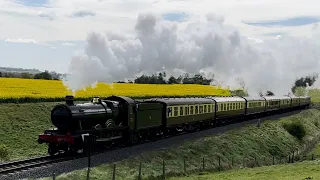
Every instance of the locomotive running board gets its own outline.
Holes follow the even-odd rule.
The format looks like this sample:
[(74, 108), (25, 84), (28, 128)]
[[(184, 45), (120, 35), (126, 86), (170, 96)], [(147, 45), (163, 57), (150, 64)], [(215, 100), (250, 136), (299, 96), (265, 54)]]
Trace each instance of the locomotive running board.
[(106, 138), (101, 138), (96, 140), (97, 142), (101, 142), (112, 141), (113, 140), (122, 138), (122, 136), (114, 136), (116, 137)]

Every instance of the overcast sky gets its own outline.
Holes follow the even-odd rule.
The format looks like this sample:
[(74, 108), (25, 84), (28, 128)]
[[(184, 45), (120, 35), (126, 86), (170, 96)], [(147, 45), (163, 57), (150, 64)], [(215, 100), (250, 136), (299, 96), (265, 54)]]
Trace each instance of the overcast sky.
[(124, 35), (129, 35), (134, 34), (137, 19), (140, 13), (151, 12), (165, 20), (176, 22), (182, 25), (190, 21), (202, 20), (206, 14), (212, 12), (223, 16), (224, 24), (235, 27), (241, 35), (256, 40), (277, 37), (278, 35), (299, 37), (306, 36), (310, 36), (310, 32), (317, 28), (320, 14), (320, 1), (312, 0), (203, 0), (0, 0), (0, 66), (30, 68), (37, 68), (41, 70), (54, 70), (60, 72), (67, 72), (69, 64), (74, 54), (83, 51), (86, 41), (88, 33), (93, 32), (111, 32)]

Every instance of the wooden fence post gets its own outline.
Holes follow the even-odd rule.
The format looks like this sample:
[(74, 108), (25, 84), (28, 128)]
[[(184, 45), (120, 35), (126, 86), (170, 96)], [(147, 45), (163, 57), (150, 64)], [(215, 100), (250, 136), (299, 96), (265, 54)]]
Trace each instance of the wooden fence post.
[(245, 158), (243, 156), (243, 169), (245, 166)]
[(53, 173), (53, 180), (57, 179), (56, 178), (55, 173)]
[(273, 155), (273, 165), (275, 165), (275, 159)]
[(232, 157), (232, 169), (234, 165), (234, 157)]
[(184, 171), (186, 174), (186, 161), (184, 157)]
[(165, 179), (165, 161), (163, 159), (163, 179)]
[(90, 168), (88, 166), (87, 173), (87, 178), (85, 179), (89, 180), (90, 178)]
[(204, 156), (202, 159), (202, 169), (204, 172), (205, 168), (205, 165)]
[(116, 164), (114, 164), (113, 169), (113, 175), (112, 180), (115, 180), (116, 174)]
[(254, 160), (255, 165), (253, 166), (257, 166), (257, 159), (255, 155)]
[(140, 161), (139, 166), (139, 171), (138, 180), (141, 180), (142, 176), (141, 178), (141, 171), (142, 165)]
[(293, 150), (292, 161), (290, 162), (294, 163), (294, 152)]

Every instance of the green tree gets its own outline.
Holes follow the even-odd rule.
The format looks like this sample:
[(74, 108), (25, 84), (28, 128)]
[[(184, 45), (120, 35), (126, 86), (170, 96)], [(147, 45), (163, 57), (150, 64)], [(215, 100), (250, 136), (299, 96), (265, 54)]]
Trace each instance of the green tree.
[(52, 80), (52, 78), (51, 74), (47, 71), (41, 73), (35, 74), (34, 79), (39, 79)]
[(25, 72), (23, 73), (21, 73), (20, 76), (21, 78), (28, 79), (32, 79), (33, 77), (33, 75), (29, 73)]
[(308, 86), (306, 85), (311, 86), (312, 86), (317, 79), (318, 78), (318, 74), (312, 74), (314, 75), (305, 76), (307, 77), (302, 77), (300, 78), (295, 81), (293, 86), (291, 90), (292, 90), (293, 93), (295, 93), (298, 87), (300, 87), (304, 88)]
[(274, 93), (273, 92), (268, 90), (266, 93), (266, 96), (274, 96)]

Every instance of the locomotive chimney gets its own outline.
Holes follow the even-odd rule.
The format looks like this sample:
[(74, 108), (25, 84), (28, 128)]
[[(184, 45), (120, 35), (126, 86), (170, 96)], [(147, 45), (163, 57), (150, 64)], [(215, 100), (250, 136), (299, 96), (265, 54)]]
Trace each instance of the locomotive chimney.
[(72, 96), (66, 96), (65, 98), (66, 104), (72, 106), (70, 105), (74, 105), (74, 97)]

